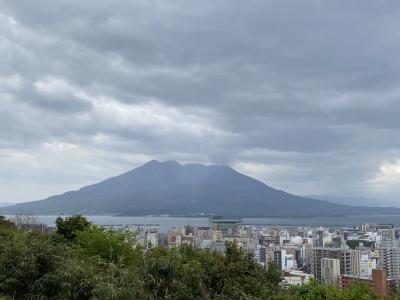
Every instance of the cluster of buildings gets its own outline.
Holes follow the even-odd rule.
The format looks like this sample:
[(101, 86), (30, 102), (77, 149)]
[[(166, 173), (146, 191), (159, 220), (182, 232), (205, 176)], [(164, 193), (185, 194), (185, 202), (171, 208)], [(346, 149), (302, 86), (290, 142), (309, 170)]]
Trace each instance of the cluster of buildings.
[[(244, 225), (240, 219), (228, 219), (220, 217), (214, 217), (209, 219), (209, 226), (196, 226), (188, 225), (169, 229), (166, 233), (161, 233), (158, 224), (102, 225), (109, 229), (131, 230), (135, 232), (136, 242), (144, 246), (161, 246), (170, 248), (184, 244), (188, 244), (198, 248), (224, 252), (227, 241), (235, 241), (243, 248), (252, 253), (259, 264), (267, 269), (272, 261), (281, 271), (284, 282), (289, 285), (297, 285), (309, 282), (312, 277), (319, 282), (344, 289), (355, 281), (363, 281), (373, 288), (382, 299), (388, 294), (400, 289), (400, 229), (390, 224), (364, 224), (354, 227), (331, 228), (323, 227), (287, 226)], [(19, 222), (19, 228), (30, 225), (28, 229), (33, 229), (43, 232), (50, 233), (55, 229), (36, 222)]]
[(242, 225), (240, 219), (226, 219), (219, 217), (210, 218), (209, 227), (199, 227), (189, 225), (171, 229), (165, 234), (161, 234), (156, 226), (148, 226), (139, 230), (138, 240), (144, 245), (149, 244), (156, 246), (172, 247), (186, 243), (202, 249), (209, 249), (223, 252), (227, 241), (235, 241), (249, 252), (254, 254), (257, 261), (266, 268), (272, 260), (281, 271), (285, 282), (290, 285), (296, 285), (306, 283), (313, 278), (322, 283), (328, 284), (341, 288), (345, 288), (354, 281), (364, 281), (374, 289), (381, 297), (396, 290), (400, 281), (400, 229), (388, 224), (363, 224), (356, 227), (328, 228), (249, 225)]
[(316, 231), (312, 245), (308, 251), (307, 259), (309, 263), (309, 271), (320, 282), (333, 285), (341, 288), (345, 288), (354, 281), (363, 281), (369, 285), (382, 297), (389, 293), (393, 292), (397, 289), (400, 278), (400, 229), (390, 224), (362, 224), (357, 227), (351, 228), (342, 228), (330, 230), (322, 228)]

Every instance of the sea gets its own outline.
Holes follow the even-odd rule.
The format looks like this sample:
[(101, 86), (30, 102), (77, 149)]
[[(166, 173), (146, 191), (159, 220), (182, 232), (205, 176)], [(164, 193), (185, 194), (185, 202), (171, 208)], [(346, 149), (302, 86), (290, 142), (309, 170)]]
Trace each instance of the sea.
[[(296, 226), (308, 226), (315, 227), (319, 226), (330, 227), (350, 227), (365, 223), (378, 224), (393, 224), (397, 226), (400, 224), (400, 215), (359, 215), (355, 216), (331, 217), (299, 218), (242, 218), (242, 225), (272, 226), (285, 226), (289, 227)], [(170, 229), (176, 227), (181, 227), (186, 225), (201, 226), (209, 226), (209, 218), (194, 217), (147, 216), (117, 216), (95, 215), (87, 215), (86, 218), (94, 224), (115, 226), (146, 225), (148, 226), (155, 225), (159, 226), (160, 233), (165, 233)], [(38, 221), (49, 226), (55, 226), (55, 221), (58, 216), (54, 215), (39, 215)]]

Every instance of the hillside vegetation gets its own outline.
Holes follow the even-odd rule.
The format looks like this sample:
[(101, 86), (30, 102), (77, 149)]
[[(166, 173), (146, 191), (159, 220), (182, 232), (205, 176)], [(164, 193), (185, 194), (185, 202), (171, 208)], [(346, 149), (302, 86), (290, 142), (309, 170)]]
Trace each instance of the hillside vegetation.
[(263, 269), (254, 259), (252, 255), (248, 254), (234, 243), (228, 243), (224, 253), (196, 249), (186, 245), (169, 250), (159, 247), (142, 248), (134, 245), (135, 237), (130, 233), (105, 230), (88, 222), (84, 217), (75, 216), (64, 219), (58, 218), (56, 232), (51, 235), (43, 234), (33, 231), (19, 230), (14, 223), (0, 216), (0, 299), (186, 299), (337, 299), (376, 299), (374, 293), (366, 286), (360, 283), (344, 291), (313, 282), (299, 287), (286, 287), (281, 281), (280, 274), (274, 264), (270, 263), (268, 270)]

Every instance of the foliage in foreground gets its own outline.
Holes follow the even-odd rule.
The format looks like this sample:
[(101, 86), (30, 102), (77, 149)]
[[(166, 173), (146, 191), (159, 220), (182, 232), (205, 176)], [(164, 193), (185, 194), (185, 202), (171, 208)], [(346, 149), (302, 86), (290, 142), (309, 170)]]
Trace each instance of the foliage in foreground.
[(147, 249), (132, 246), (134, 237), (130, 233), (106, 231), (89, 223), (86, 219), (79, 215), (64, 219), (57, 219), (57, 233), (50, 236), (17, 230), (11, 222), (0, 217), (0, 295), (5, 295), (12, 299), (312, 299), (375, 299), (373, 292), (366, 285), (356, 284), (345, 291), (313, 282), (304, 286), (285, 288), (281, 283), (280, 274), (274, 265), (270, 264), (268, 270), (264, 269), (247, 253), (234, 243), (228, 243), (225, 254), (204, 250), (200, 250), (186, 245), (170, 250), (155, 247)]
[(313, 280), (309, 283), (301, 286), (290, 287), (283, 292), (280, 297), (275, 298), (278, 299), (301, 300), (320, 300), (324, 299), (329, 300), (371, 300), (378, 299), (377, 296), (371, 288), (364, 282), (355, 282), (350, 285), (350, 287), (344, 290), (341, 290), (332, 286), (328, 285), (319, 284), (316, 280)]

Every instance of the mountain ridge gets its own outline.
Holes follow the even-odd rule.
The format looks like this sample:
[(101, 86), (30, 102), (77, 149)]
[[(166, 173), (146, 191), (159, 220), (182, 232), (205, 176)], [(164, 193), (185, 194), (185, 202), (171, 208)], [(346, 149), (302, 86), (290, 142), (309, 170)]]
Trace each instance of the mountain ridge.
[(67, 214), (77, 213), (90, 214), (135, 215), (160, 214), (168, 214), (178, 216), (211, 215), (215, 214), (229, 216), (252, 217), (301, 217), (340, 216), (348, 214), (387, 214), (400, 213), (400, 208), (374, 208), (358, 206), (350, 206), (331, 203), (327, 201), (297, 196), (280, 190), (275, 189), (260, 181), (239, 172), (227, 166), (192, 164), (183, 165), (175, 161), (162, 162), (154, 160), (117, 176), (111, 177), (100, 182), (58, 195), (51, 196), (45, 199), (23, 203), (8, 207), (0, 208), (1, 213)]
[(338, 195), (322, 194), (316, 194), (314, 195), (305, 195), (302, 197), (310, 198), (327, 201), (333, 203), (348, 205), (353, 206), (365, 206), (386, 207), (398, 207), (398, 201), (381, 199), (365, 197), (357, 196)]

